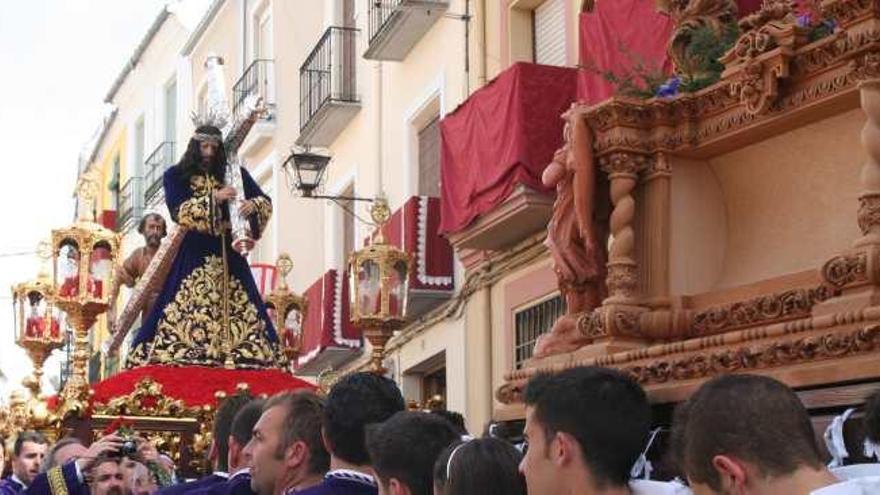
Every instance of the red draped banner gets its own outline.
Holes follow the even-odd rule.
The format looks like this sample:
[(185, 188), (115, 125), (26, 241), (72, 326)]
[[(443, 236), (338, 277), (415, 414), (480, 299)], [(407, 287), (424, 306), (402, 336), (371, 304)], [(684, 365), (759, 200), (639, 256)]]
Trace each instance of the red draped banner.
[(577, 72), (574, 68), (554, 67), (525, 63), (516, 63), (474, 94), (441, 122), (441, 212), (440, 233), (445, 234), (462, 230), (479, 215), (492, 209), (510, 195), (517, 183), (541, 191), (548, 191), (541, 184), (541, 173), (562, 141), (563, 120), (559, 117), (571, 104), (575, 97)]

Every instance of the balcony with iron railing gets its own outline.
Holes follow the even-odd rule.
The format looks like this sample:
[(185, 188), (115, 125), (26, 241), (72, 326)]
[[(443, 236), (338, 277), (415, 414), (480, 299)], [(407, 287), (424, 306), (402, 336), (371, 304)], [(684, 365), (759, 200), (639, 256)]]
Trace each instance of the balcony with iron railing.
[(120, 192), (118, 214), (116, 218), (116, 230), (119, 232), (125, 232), (138, 222), (143, 214), (144, 206), (144, 200), (143, 177), (131, 177), (126, 182)]
[(159, 199), (162, 189), (162, 180), (164, 172), (175, 164), (175, 143), (171, 141), (165, 141), (158, 145), (145, 161), (145, 170), (144, 183), (146, 187), (145, 196), (145, 204), (151, 204)]
[(417, 43), (446, 12), (450, 6), (448, 0), (370, 0), (369, 5), (368, 21), (369, 29), (369, 45), (367, 50), (364, 54), (364, 58), (374, 60), (402, 61)]
[(238, 116), (249, 97), (256, 97), (261, 99), (266, 112), (263, 116), (263, 120), (272, 120), (274, 116), (275, 106), (274, 83), (274, 59), (257, 59), (251, 63), (233, 87), (233, 113)]
[(329, 146), (348, 124), (361, 107), (360, 98), (357, 92), (356, 67), (358, 58), (356, 52), (357, 29), (344, 27), (330, 27), (325, 32), (300, 69), (300, 135), (296, 143), (300, 145)]

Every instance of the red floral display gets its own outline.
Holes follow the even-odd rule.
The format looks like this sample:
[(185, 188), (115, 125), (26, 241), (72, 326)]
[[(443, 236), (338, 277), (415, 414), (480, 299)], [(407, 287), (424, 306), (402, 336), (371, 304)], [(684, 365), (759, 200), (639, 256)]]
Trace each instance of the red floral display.
[(133, 428), (134, 424), (132, 421), (128, 420), (121, 416), (113, 420), (103, 431), (103, 435), (108, 435), (119, 432), (130, 432)]
[(256, 395), (265, 394), (270, 395), (287, 390), (304, 389), (313, 390), (315, 385), (277, 369), (255, 370), (236, 370), (191, 366), (183, 367), (161, 366), (144, 366), (119, 373), (94, 385), (93, 403), (105, 403), (114, 398), (130, 394), (142, 379), (150, 377), (162, 385), (163, 395), (176, 400), (181, 400), (189, 407), (216, 404), (215, 393), (221, 391), (232, 394), (240, 383), (247, 383), (251, 392)]

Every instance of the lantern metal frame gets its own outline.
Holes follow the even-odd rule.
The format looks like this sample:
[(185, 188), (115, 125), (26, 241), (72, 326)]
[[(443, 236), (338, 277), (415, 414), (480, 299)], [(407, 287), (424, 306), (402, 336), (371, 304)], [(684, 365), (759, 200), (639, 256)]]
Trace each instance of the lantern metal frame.
[[(67, 319), (74, 331), (74, 347), (72, 372), (60, 396), (62, 416), (84, 412), (88, 404), (89, 386), (87, 376), (89, 353), (88, 333), (98, 316), (106, 311), (110, 303), (110, 288), (114, 285), (122, 236), (92, 221), (92, 203), (97, 193), (97, 181), (92, 174), (84, 174), (77, 184), (79, 219), (69, 227), (52, 230), (51, 237), (53, 264), (54, 302), (56, 306), (66, 313)], [(62, 247), (71, 241), (76, 244), (79, 253), (76, 293), (69, 295), (63, 294), (59, 285), (64, 283), (59, 278), (59, 258)], [(106, 287), (102, 286), (98, 297), (90, 290), (92, 253), (101, 244), (105, 244), (110, 251), (107, 261), (111, 270), (106, 279)]]
[[(308, 301), (302, 296), (291, 291), (286, 281), (287, 276), (293, 268), (292, 260), (288, 254), (282, 253), (276, 262), (276, 268), (281, 274), (279, 285), (266, 297), (266, 301), (273, 306), (275, 313), (275, 326), (278, 333), (283, 353), (292, 365), (301, 352), (304, 326), (308, 308)], [(286, 317), (291, 310), (297, 310), (299, 313), (300, 335), (293, 334), (292, 345), (286, 345), (281, 332), (290, 332), (286, 325)]]
[[(15, 308), (16, 330), (16, 343), (25, 350), (33, 364), (33, 374), (25, 379), (23, 383), (31, 392), (34, 399), (40, 394), (44, 363), (54, 350), (62, 348), (65, 344), (66, 332), (62, 331), (62, 318), (54, 301), (54, 287), (46, 274), (42, 274), (37, 279), (15, 285), (12, 289)], [(28, 331), (28, 325), (33, 323), (30, 316), (26, 313), (26, 309), (31, 307), (31, 297), (36, 294), (45, 302), (45, 313), (39, 317), (43, 325), (43, 331), (36, 335)], [(52, 330), (54, 325), (58, 330), (53, 337)]]
[[(390, 210), (385, 199), (380, 197), (375, 200), (371, 212), (374, 223), (378, 226), (376, 237), (370, 245), (351, 254), (349, 269), (350, 294), (351, 298), (350, 317), (352, 324), (362, 329), (372, 346), (371, 361), (372, 370), (376, 373), (384, 375), (387, 371), (383, 364), (385, 346), (395, 330), (400, 329), (406, 322), (406, 298), (409, 287), (409, 277), (413, 269), (413, 257), (401, 249), (387, 243), (382, 232), (384, 226), (390, 217)], [(358, 276), (366, 263), (374, 263), (378, 269), (379, 293), (379, 307), (377, 312), (361, 307), (361, 289)], [(391, 279), (401, 262), (406, 266), (406, 272), (400, 280), (404, 293), (404, 300), (399, 302), (400, 311), (396, 314), (391, 312)]]

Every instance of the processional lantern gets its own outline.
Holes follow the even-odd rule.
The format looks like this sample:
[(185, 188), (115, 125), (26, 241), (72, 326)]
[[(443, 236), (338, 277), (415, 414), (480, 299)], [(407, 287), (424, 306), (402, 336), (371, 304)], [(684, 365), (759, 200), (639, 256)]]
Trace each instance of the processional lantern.
[(33, 375), (25, 380), (25, 384), (35, 398), (39, 395), (44, 363), (54, 350), (64, 346), (66, 334), (62, 328), (62, 314), (55, 302), (53, 284), (46, 265), (51, 253), (47, 243), (43, 243), (37, 252), (43, 260), (40, 273), (35, 280), (18, 284), (12, 288), (15, 320), (16, 343), (26, 351), (34, 366)]
[(61, 395), (62, 410), (64, 414), (84, 410), (88, 395), (87, 366), (89, 349), (88, 332), (100, 314), (106, 311), (110, 303), (110, 288), (114, 282), (116, 262), (121, 239), (118, 234), (94, 222), (93, 215), (93, 202), (97, 192), (97, 181), (88, 173), (81, 177), (77, 186), (79, 217), (75, 223), (65, 228), (53, 230), (51, 236), (54, 267), (53, 288), (56, 307), (65, 312), (74, 332), (74, 351), (72, 372)]
[(283, 168), (289, 184), (299, 190), (304, 197), (313, 197), (315, 191), (320, 185), (323, 174), (330, 160), (329, 156), (314, 153), (307, 149), (297, 152), (292, 152), (283, 165)]
[(276, 268), (281, 274), (279, 285), (265, 298), (275, 314), (273, 318), (283, 352), (288, 361), (292, 364), (298, 357), (302, 347), (303, 330), (307, 309), (307, 302), (305, 298), (291, 291), (286, 281), (287, 276), (293, 268), (292, 260), (288, 254), (282, 253), (276, 262)]
[(368, 246), (351, 254), (349, 278), (351, 301), (351, 323), (362, 329), (372, 346), (371, 362), (373, 372), (380, 374), (386, 373), (383, 363), (385, 348), (394, 331), (405, 325), (409, 279), (412, 261), (409, 254), (387, 243), (382, 231), (390, 216), (390, 211), (384, 198), (377, 198), (372, 206), (371, 215), (377, 230), (376, 236)]

